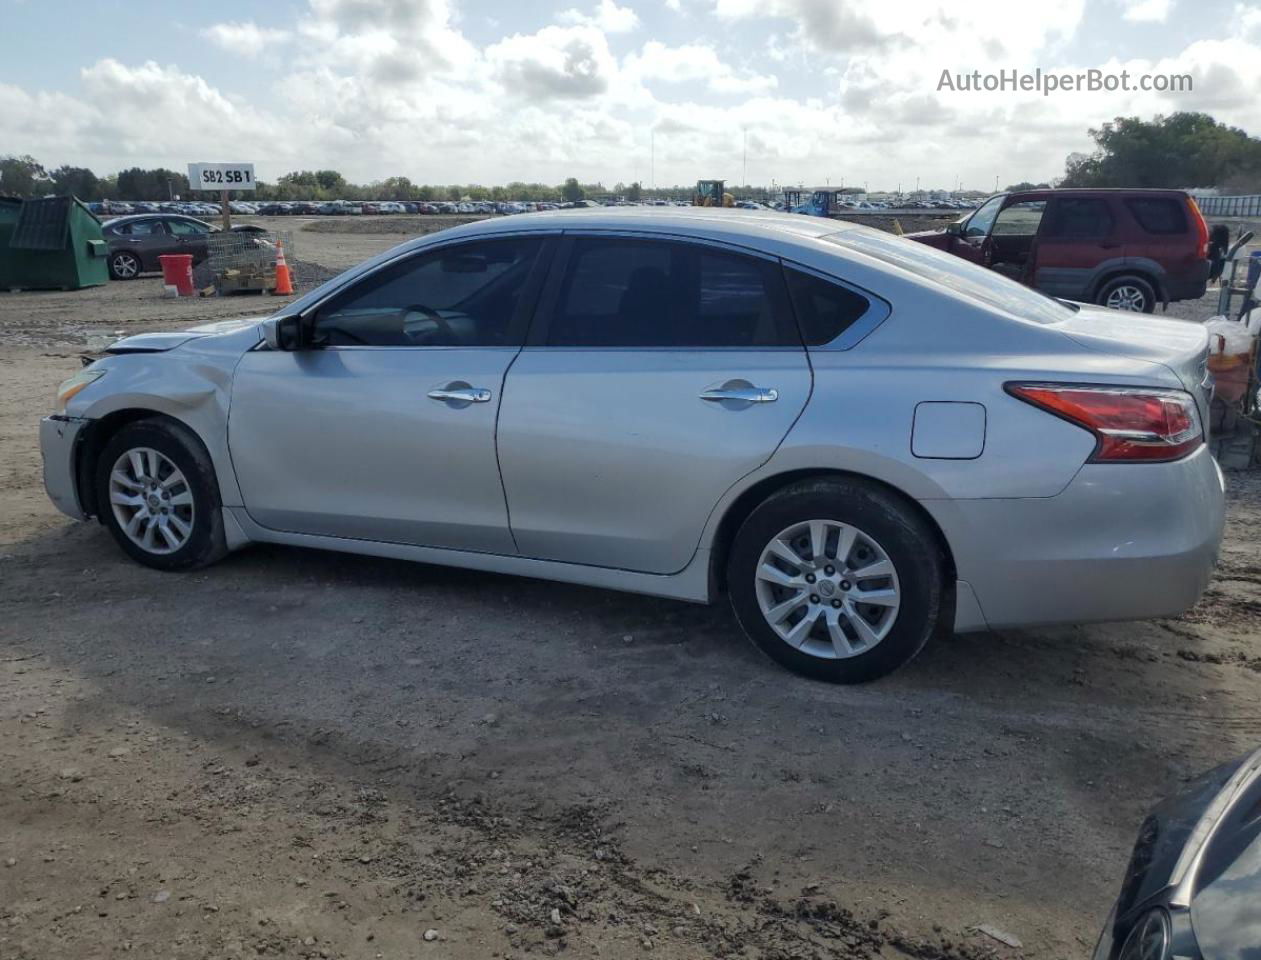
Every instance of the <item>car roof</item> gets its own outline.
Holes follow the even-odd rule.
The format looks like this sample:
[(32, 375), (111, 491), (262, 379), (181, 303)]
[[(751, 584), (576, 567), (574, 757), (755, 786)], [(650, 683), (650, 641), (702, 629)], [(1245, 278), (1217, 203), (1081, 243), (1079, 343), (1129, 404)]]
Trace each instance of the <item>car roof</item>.
[(1112, 194), (1119, 194), (1130, 195), (1137, 194), (1160, 195), (1173, 195), (1184, 196), (1188, 194), (1185, 190), (1174, 188), (1113, 188), (1063, 187), (1055, 188), (1045, 187), (1026, 190), (1014, 191), (998, 195), (1048, 194), (1061, 196), (1068, 194), (1087, 194), (1091, 195)]
[(589, 229), (608, 231), (624, 230), (638, 232), (694, 234), (698, 232), (782, 241), (797, 238), (816, 238), (856, 227), (843, 221), (762, 210), (709, 207), (668, 207), (644, 206), (598, 207), (541, 211), (518, 217), (484, 220), (451, 228), (442, 232), (445, 237), (470, 236), (528, 230), (547, 231)]

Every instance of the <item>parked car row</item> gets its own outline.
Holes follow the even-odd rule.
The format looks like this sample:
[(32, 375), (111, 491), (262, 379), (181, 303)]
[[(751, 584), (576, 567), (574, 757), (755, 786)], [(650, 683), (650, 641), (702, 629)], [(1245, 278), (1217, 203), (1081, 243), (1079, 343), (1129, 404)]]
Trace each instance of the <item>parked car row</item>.
[[(312, 216), (412, 214), (482, 215), (509, 214), (589, 207), (668, 206), (691, 206), (689, 201), (659, 199), (638, 201), (615, 198), (597, 201), (585, 200), (562, 202), (540, 201), (402, 201), (386, 200), (364, 201), (340, 200), (318, 201), (230, 201), (229, 208), (233, 214), (270, 216), (287, 215)], [(219, 216), (222, 207), (216, 203), (168, 200), (147, 202), (99, 201), (88, 204), (89, 209), (101, 218), (141, 214), (175, 214), (197, 217)], [(758, 209), (771, 209), (766, 205), (743, 201), (742, 206)]]

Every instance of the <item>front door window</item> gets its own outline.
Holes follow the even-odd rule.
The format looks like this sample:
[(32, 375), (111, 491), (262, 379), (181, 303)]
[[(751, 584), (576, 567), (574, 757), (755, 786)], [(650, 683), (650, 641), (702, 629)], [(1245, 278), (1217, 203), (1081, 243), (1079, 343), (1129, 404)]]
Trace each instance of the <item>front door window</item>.
[(992, 198), (980, 207), (967, 221), (963, 233), (964, 237), (970, 239), (982, 239), (989, 235), (991, 228), (1005, 198), (1001, 196)]

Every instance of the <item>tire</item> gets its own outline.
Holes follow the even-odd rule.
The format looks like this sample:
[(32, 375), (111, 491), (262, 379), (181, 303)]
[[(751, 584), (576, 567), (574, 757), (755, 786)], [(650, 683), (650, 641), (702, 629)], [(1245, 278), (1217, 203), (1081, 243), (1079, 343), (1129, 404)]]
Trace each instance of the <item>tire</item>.
[[(165, 571), (189, 570), (212, 564), (227, 553), (220, 499), (213, 466), (200, 440), (187, 427), (173, 421), (155, 418), (137, 421), (125, 426), (106, 443), (97, 462), (94, 482), (100, 517), (124, 552), (141, 564)], [(154, 490), (143, 478), (153, 481), (156, 472), (156, 481), (167, 488)]]
[(142, 271), (142, 262), (137, 254), (123, 250), (111, 254), (108, 263), (110, 275), (114, 280), (128, 280), (135, 279)]
[(1123, 275), (1109, 280), (1100, 288), (1096, 301), (1099, 305), (1132, 312), (1153, 313), (1156, 303), (1156, 294), (1152, 284), (1141, 276), (1133, 275)]
[[(736, 535), (728, 558), (727, 581), (732, 606), (746, 635), (767, 655), (792, 671), (811, 678), (836, 683), (865, 683), (890, 673), (918, 655), (943, 618), (945, 566), (935, 536), (925, 521), (900, 499), (876, 484), (858, 479), (825, 479), (799, 482), (774, 493), (750, 514)], [(811, 566), (809, 541), (820, 521), (825, 529), (823, 560)], [(800, 560), (796, 576), (780, 547), (787, 546)], [(843, 537), (848, 537), (849, 553), (839, 558)], [(780, 573), (796, 585), (780, 585)], [(779, 623), (777, 632), (764, 609)]]

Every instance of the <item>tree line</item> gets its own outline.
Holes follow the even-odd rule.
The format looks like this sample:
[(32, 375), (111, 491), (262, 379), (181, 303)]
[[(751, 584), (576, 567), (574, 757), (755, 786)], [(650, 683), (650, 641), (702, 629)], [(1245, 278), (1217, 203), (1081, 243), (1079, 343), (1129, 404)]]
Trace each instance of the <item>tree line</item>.
[[(637, 183), (606, 186), (600, 183), (583, 184), (573, 177), (558, 185), (515, 181), (502, 185), (459, 184), (445, 185), (414, 184), (408, 177), (398, 176), (367, 184), (350, 184), (338, 170), (305, 170), (289, 172), (273, 182), (257, 181), (255, 192), (239, 194), (240, 198), (258, 201), (285, 200), (378, 200), (457, 201), (463, 199), (499, 201), (577, 201), (590, 195), (603, 196), (614, 195), (636, 200), (651, 196), (690, 196), (691, 186), (650, 190)], [(131, 168), (101, 177), (88, 168), (68, 165), (50, 169), (29, 155), (19, 156), (0, 156), (0, 195), (26, 198), (59, 195), (74, 196), (86, 202), (102, 200), (134, 201), (218, 199), (217, 192), (190, 191), (186, 174), (164, 168)]]

